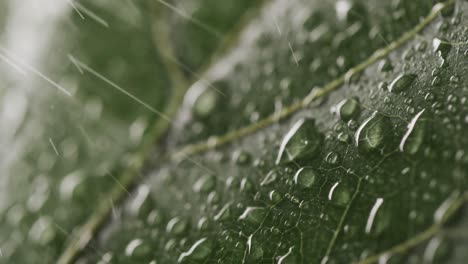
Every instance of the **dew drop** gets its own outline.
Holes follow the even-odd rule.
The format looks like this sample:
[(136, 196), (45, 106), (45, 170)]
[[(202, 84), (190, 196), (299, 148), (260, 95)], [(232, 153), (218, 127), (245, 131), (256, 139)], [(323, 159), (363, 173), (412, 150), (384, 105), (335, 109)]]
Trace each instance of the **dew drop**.
[(329, 152), (325, 158), (325, 161), (330, 164), (334, 165), (338, 163), (339, 159), (339, 155), (335, 152), (330, 152), (330, 154)]
[(262, 222), (266, 215), (266, 211), (265, 208), (261, 207), (247, 207), (244, 211), (239, 217), (239, 220), (244, 220), (250, 223), (254, 224), (258, 224)]
[(346, 142), (345, 143), (349, 142), (350, 138), (349, 134), (345, 132), (341, 132), (337, 135), (337, 139), (342, 142)]
[(290, 247), (286, 253), (286, 254), (277, 257), (277, 264), (290, 264), (297, 263), (297, 261), (291, 254), (294, 247)]
[(203, 118), (207, 117), (215, 110), (217, 106), (220, 102), (220, 96), (217, 91), (213, 89), (208, 88), (202, 93), (201, 93), (195, 101), (193, 107), (193, 111), (196, 116)]
[(449, 241), (445, 241), (441, 237), (437, 236), (437, 237), (432, 238), (427, 245), (423, 256), (424, 263), (444, 263), (449, 259), (451, 254), (453, 250), (453, 246)]
[(366, 225), (365, 230), (366, 233), (370, 233), (371, 231), (372, 226), (377, 213), (380, 207), (383, 203), (384, 202), (383, 198), (377, 198), (377, 199), (372, 208), (369, 214)]
[(195, 242), (188, 251), (184, 252), (179, 256), (178, 261), (180, 263), (186, 260), (193, 260), (198, 261), (206, 259), (211, 253), (213, 250), (214, 245), (213, 241), (210, 240), (206, 238), (202, 238)]
[(60, 185), (60, 189), (59, 189), (61, 197), (64, 199), (67, 199), (76, 198), (77, 194), (75, 194), (76, 187), (80, 185), (80, 184), (83, 180), (83, 172), (79, 171), (75, 171), (65, 176)]
[(222, 207), (219, 211), (213, 218), (216, 221), (224, 221), (230, 219), (231, 215), (231, 211), (230, 208), (231, 204), (229, 203), (228, 203)]
[(313, 168), (308, 167), (304, 167), (302, 168), (301, 168), (295, 173), (294, 178), (294, 183), (304, 189), (312, 187), (315, 182), (317, 177), (317, 173), (316, 172)]
[(188, 222), (180, 219), (179, 217), (173, 217), (168, 223), (166, 229), (167, 232), (170, 233), (177, 235), (179, 235), (185, 232), (188, 228)]
[(319, 149), (322, 142), (323, 137), (317, 130), (315, 126), (315, 120), (311, 119), (300, 119), (294, 124), (284, 137), (281, 144), (276, 161), (276, 165), (283, 161), (292, 161), (306, 156), (315, 154)]
[(197, 226), (198, 230), (206, 230), (208, 226), (208, 219), (206, 217), (202, 217), (202, 219), (201, 217), (197, 223)]
[(425, 134), (426, 125), (423, 119), (419, 120), (420, 116), (424, 113), (425, 109), (423, 109), (414, 116), (410, 122), (407, 127), (407, 131), (400, 142), (399, 149), (401, 152), (405, 152), (409, 154), (415, 154), (419, 149), (423, 142)]
[(150, 191), (149, 186), (145, 185), (141, 185), (138, 189), (136, 195), (132, 200), (129, 207), (129, 212), (131, 215), (138, 216), (142, 218), (145, 218), (150, 212), (152, 208), (152, 203), (150, 195)]
[(240, 190), (243, 192), (252, 192), (254, 189), (254, 185), (250, 179), (246, 177), (245, 177), (241, 180), (240, 185)]
[(141, 239), (137, 238), (129, 242), (125, 249), (125, 254), (127, 257), (140, 258), (146, 257), (150, 253), (151, 249), (148, 244), (144, 243), (145, 242)]
[(347, 205), (351, 199), (352, 195), (352, 190), (347, 184), (339, 183), (341, 182), (336, 182), (331, 188), (328, 194), (328, 199), (333, 203), (337, 205), (342, 206)]
[(338, 104), (336, 108), (338, 113), (340, 117), (343, 121), (347, 121), (354, 117), (359, 113), (360, 109), (360, 105), (358, 99), (353, 97), (353, 98), (346, 99), (342, 101)]
[(281, 196), (277, 191), (273, 190), (271, 191), (270, 191), (268, 196), (271, 202), (276, 203), (280, 201), (281, 200)]
[(207, 193), (211, 191), (215, 188), (216, 184), (216, 177), (210, 174), (209, 174), (201, 177), (196, 181), (193, 187), (193, 190), (198, 193), (200, 192), (203, 193)]
[(390, 60), (388, 58), (383, 60), (379, 63), (379, 70), (382, 72), (388, 72), (392, 70), (393, 68), (393, 66)]
[(272, 170), (271, 170), (264, 178), (260, 184), (262, 186), (266, 186), (276, 181), (276, 180), (279, 176), (279, 171), (276, 169)]
[(384, 116), (380, 115), (376, 112), (375, 112), (361, 124), (357, 130), (355, 134), (355, 140), (356, 146), (360, 149), (364, 151), (369, 151), (374, 150), (383, 146), (385, 139), (390, 132), (390, 127), (388, 118)]
[(413, 83), (417, 76), (416, 74), (401, 74), (395, 78), (390, 84), (388, 87), (388, 90), (393, 93), (398, 93), (407, 90), (411, 85)]
[(451, 49), (451, 45), (447, 40), (436, 38), (434, 38), (433, 41), (433, 51), (436, 52), (444, 59), (446, 58)]
[(51, 243), (56, 236), (56, 231), (53, 225), (53, 223), (50, 217), (46, 216), (42, 216), (36, 220), (32, 225), (29, 231), (29, 238), (33, 241), (39, 243), (37, 244), (46, 245), (50, 243)]

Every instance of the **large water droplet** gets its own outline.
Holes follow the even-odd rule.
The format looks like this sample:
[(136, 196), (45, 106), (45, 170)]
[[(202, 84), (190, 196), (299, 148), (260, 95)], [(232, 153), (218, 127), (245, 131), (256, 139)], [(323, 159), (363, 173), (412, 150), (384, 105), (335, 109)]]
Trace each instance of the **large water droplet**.
[(209, 174), (210, 175), (205, 175), (199, 178), (195, 183), (193, 187), (193, 190), (196, 192), (208, 193), (214, 189), (216, 185), (216, 179), (213, 175)]
[(383, 198), (377, 198), (377, 199), (372, 208), (369, 214), (366, 225), (365, 230), (366, 233), (370, 233), (372, 228), (373, 223), (377, 213), (380, 207), (384, 201)]
[(408, 129), (401, 141), (399, 147), (399, 151), (411, 154), (415, 154), (419, 149), (423, 142), (426, 128), (424, 120), (420, 120), (420, 116), (424, 113), (425, 109), (423, 109), (414, 116), (411, 121), (408, 125)]
[(277, 191), (273, 190), (271, 191), (270, 191), (268, 196), (271, 202), (276, 203), (280, 201), (281, 200), (281, 196)]
[(84, 176), (82, 171), (75, 171), (69, 174), (70, 175), (65, 176), (60, 185), (60, 194), (63, 199), (77, 198), (75, 197), (78, 196), (74, 194), (77, 186), (83, 181), (83, 176)]
[(148, 186), (146, 185), (142, 185), (138, 188), (136, 196), (131, 200), (128, 210), (131, 215), (137, 216), (141, 218), (145, 218), (150, 212), (153, 206), (150, 195), (150, 190)]
[(204, 118), (204, 117), (208, 117), (216, 108), (219, 103), (220, 99), (220, 94), (218, 94), (219, 92), (213, 89), (209, 88), (207, 88), (203, 93), (199, 95), (197, 99), (195, 101), (193, 107), (193, 111), (196, 116)]
[(315, 121), (312, 119), (300, 119), (294, 124), (284, 137), (281, 144), (276, 161), (276, 164), (278, 164), (282, 161), (292, 161), (306, 156), (315, 154), (319, 150), (323, 137), (317, 130), (315, 126)]
[(125, 255), (129, 257), (136, 258), (142, 258), (148, 256), (151, 250), (151, 249), (148, 244), (144, 243), (145, 242), (141, 239), (137, 238), (129, 242), (125, 249)]
[(329, 152), (325, 158), (325, 161), (330, 164), (334, 165), (338, 163), (339, 159), (339, 157), (338, 153), (334, 152)]
[(387, 58), (388, 59), (384, 59), (379, 63), (379, 67), (378, 67), (381, 72), (387, 72), (392, 70), (393, 68), (393, 66), (390, 60)]
[(390, 126), (388, 118), (384, 116), (380, 115), (375, 111), (370, 117), (363, 122), (357, 130), (355, 134), (355, 142), (359, 149), (365, 151), (369, 151), (377, 149), (383, 146), (385, 140), (390, 134)]
[(188, 251), (184, 252), (179, 256), (178, 261), (180, 263), (186, 260), (203, 260), (207, 258), (211, 253), (213, 249), (214, 243), (206, 238), (202, 238), (195, 242)]
[(340, 117), (343, 121), (347, 121), (354, 117), (359, 113), (360, 109), (360, 105), (358, 99), (353, 97), (353, 98), (346, 99), (337, 104), (337, 111)]
[(398, 93), (403, 91), (409, 88), (416, 78), (418, 76), (415, 74), (401, 74), (395, 78), (390, 84), (388, 87), (388, 90), (393, 93)]
[(266, 212), (265, 208), (261, 207), (247, 207), (243, 213), (239, 216), (239, 220), (244, 220), (250, 223), (254, 224), (258, 224), (262, 222), (266, 214)]
[(185, 232), (188, 228), (188, 222), (180, 219), (179, 217), (173, 217), (168, 223), (166, 229), (167, 232), (170, 233), (177, 235), (179, 235)]
[(231, 216), (230, 203), (228, 203), (222, 207), (219, 211), (213, 218), (216, 221), (223, 221), (228, 220)]
[(343, 206), (348, 204), (351, 199), (352, 195), (352, 188), (346, 184), (338, 182), (336, 182), (331, 188), (328, 194), (328, 199), (333, 203), (337, 205)]
[(447, 40), (436, 38), (434, 38), (433, 41), (433, 51), (439, 53), (442, 58), (445, 59), (450, 51), (452, 46)]
[(29, 231), (29, 237), (32, 241), (37, 242), (37, 243), (42, 245), (46, 245), (52, 242), (52, 241), (56, 236), (56, 231), (54, 227), (53, 223), (50, 217), (46, 216), (41, 216), (41, 217), (37, 219), (31, 227)]
[(266, 186), (276, 181), (277, 178), (279, 178), (280, 174), (279, 170), (275, 169), (268, 172), (268, 173), (264, 178), (260, 184), (262, 186)]
[(297, 263), (297, 261), (292, 254), (291, 254), (294, 247), (290, 247), (286, 253), (286, 254), (277, 257), (277, 264), (290, 264)]
[(309, 167), (303, 167), (298, 170), (294, 176), (294, 183), (298, 185), (302, 188), (308, 188), (312, 187), (316, 180), (317, 176), (317, 174), (315, 170)]
[(441, 237), (437, 236), (437, 237), (432, 238), (427, 245), (423, 255), (424, 263), (446, 263), (450, 256), (453, 251), (453, 245), (451, 245), (450, 241), (444, 241)]

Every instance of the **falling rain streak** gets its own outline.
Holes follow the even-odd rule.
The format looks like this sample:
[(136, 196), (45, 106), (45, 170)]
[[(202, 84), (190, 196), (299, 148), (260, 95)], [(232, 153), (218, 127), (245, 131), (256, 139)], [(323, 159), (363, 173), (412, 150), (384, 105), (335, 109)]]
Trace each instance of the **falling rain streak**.
[[(11, 65), (19, 65), (25, 68), (32, 73), (42, 79), (49, 83), (60, 91), (69, 96), (71, 96), (71, 93), (60, 85), (52, 80), (44, 74), (30, 65), (29, 65), (20, 59), (10, 51), (5, 48), (0, 46), (0, 50), (5, 54), (0, 54), (0, 59), (4, 60), (7, 63)], [(18, 66), (11, 66), (18, 70)], [(24, 70), (20, 70), (21, 73)]]
[(100, 79), (111, 86), (132, 99), (146, 108), (152, 112), (156, 114), (165, 120), (169, 122), (171, 122), (170, 118), (168, 116), (157, 110), (137, 97), (107, 78), (90, 67), (77, 59), (73, 56), (69, 54), (69, 58), (73, 64), (78, 65), (76, 66), (87, 71), (96, 77)]

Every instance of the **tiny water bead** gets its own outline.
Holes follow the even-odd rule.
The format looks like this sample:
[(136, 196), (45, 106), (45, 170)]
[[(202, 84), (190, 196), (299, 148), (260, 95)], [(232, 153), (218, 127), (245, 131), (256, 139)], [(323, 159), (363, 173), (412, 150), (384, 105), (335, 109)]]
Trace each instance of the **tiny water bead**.
[(346, 99), (342, 101), (337, 105), (336, 109), (339, 116), (343, 121), (347, 121), (354, 117), (358, 114), (360, 110), (360, 106), (359, 102), (357, 98), (353, 97), (353, 98)]
[(214, 242), (211, 240), (207, 238), (202, 238), (195, 242), (190, 248), (190, 249), (185, 252), (181, 253), (181, 254), (178, 259), (179, 264), (180, 263), (190, 260), (198, 261), (206, 259), (211, 253), (213, 250), (214, 246)]
[(391, 131), (390, 122), (387, 117), (381, 115), (375, 112), (361, 124), (357, 130), (355, 134), (355, 141), (356, 145), (360, 150), (367, 151), (375, 150), (382, 147), (384, 144), (386, 139)]
[(315, 125), (315, 119), (301, 119), (296, 122), (286, 134), (283, 139), (277, 156), (276, 163), (277, 165), (281, 162), (289, 162), (298, 159), (302, 158), (308, 155), (312, 156), (319, 150), (323, 139), (323, 135), (319, 133)]
[(309, 167), (303, 167), (298, 170), (294, 176), (294, 183), (302, 188), (306, 189), (312, 187), (315, 182), (317, 177), (317, 173), (313, 168)]
[(408, 89), (412, 84), (417, 77), (417, 75), (415, 74), (400, 74), (392, 81), (388, 87), (388, 90), (393, 93), (399, 93)]

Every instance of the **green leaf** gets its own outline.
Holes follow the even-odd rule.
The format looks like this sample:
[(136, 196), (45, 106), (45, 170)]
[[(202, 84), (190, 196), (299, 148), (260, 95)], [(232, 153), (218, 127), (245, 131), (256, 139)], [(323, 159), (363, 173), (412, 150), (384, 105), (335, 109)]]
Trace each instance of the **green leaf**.
[[(155, 143), (166, 131), (178, 109), (188, 85), (175, 58), (167, 32), (161, 35), (161, 28), (170, 28), (169, 9), (149, 1), (62, 1), (55, 3), (45, 0), (40, 12), (32, 7), (42, 4), (35, 1), (3, 1), (0, 16), (1, 41), (0, 46), (0, 75), (3, 81), (0, 89), (1, 141), (2, 201), (0, 205), (1, 218), (0, 263), (13, 263), (54, 262), (70, 247), (67, 241), (82, 236), (82, 224), (93, 233), (103, 221), (110, 209), (119, 206), (120, 197), (126, 194), (134, 178), (139, 176), (144, 160), (148, 159)], [(234, 17), (217, 19), (229, 19), (220, 32), (228, 30), (243, 12), (239, 11)], [(79, 243), (87, 243), (86, 238)]]
[[(14, 88), (32, 86), (49, 92), (23, 92), (18, 102), (25, 101), (23, 121), (5, 132), (9, 148), (17, 150), (6, 163), (6, 191), (1, 206), (0, 249), (5, 263), (31, 263), (39, 259), (49, 262), (107, 263), (462, 263), (466, 258), (466, 212), (468, 164), (466, 131), (468, 127), (467, 1), (398, 1), (362, 0), (346, 1), (274, 0), (253, 4), (249, 1), (227, 1), (225, 6), (218, 1), (198, 0), (187, 3), (183, 1), (142, 1), (132, 7), (131, 3), (74, 2), (87, 18), (82, 20), (79, 11), (57, 18), (58, 26), (51, 26), (62, 41), (52, 39), (38, 68), (58, 84), (77, 84), (71, 100), (34, 71), (18, 62), (17, 66), (35, 79), (22, 81), (1, 68), (10, 85), (0, 97), (5, 102), (17, 95)], [(93, 21), (83, 7), (105, 20)], [(9, 58), (10, 45), (0, 53)], [(15, 68), (7, 62), (0, 67)]]

